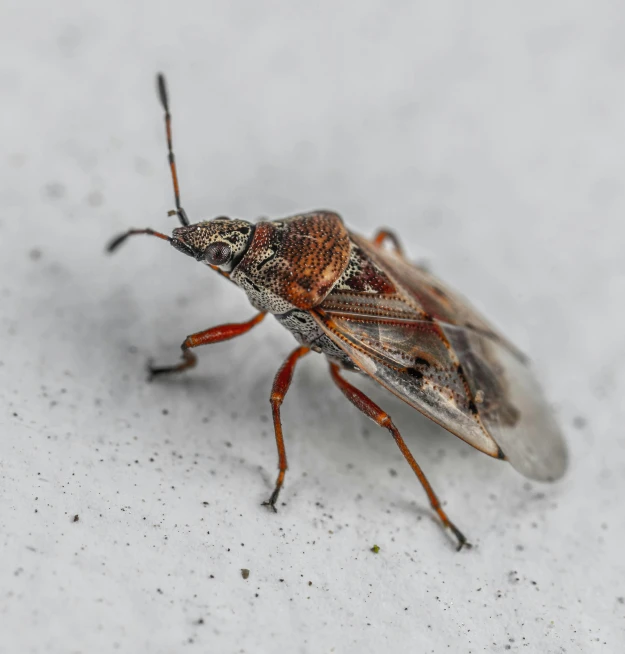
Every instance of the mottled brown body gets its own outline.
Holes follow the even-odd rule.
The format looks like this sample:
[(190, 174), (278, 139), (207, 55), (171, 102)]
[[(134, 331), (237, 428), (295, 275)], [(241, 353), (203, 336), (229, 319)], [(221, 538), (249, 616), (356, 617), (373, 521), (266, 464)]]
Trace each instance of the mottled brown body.
[[(556, 479), (564, 473), (567, 457), (562, 437), (525, 358), (461, 297), (428, 273), (406, 260), (395, 235), (382, 230), (372, 241), (348, 230), (336, 212), (316, 211), (278, 220), (253, 223), (223, 217), (191, 225), (181, 206), (171, 141), (170, 117), (164, 79), (159, 76), (159, 94), (165, 110), (169, 153), (178, 215), (182, 226), (174, 230), (171, 238), (150, 229), (130, 231), (111, 242), (109, 250), (117, 248), (130, 234), (150, 234), (169, 241), (173, 247), (214, 269), (245, 291), (250, 302), (260, 312), (248, 322), (222, 325), (188, 336), (182, 344), (183, 360), (176, 366), (150, 369), (152, 376), (186, 370), (197, 363), (192, 348), (225, 340), (247, 333), (270, 312), (300, 343), (274, 377), (271, 400), (280, 471), (268, 505), (274, 509), (288, 468), (279, 410), (292, 379), (297, 362), (311, 351), (324, 354), (330, 362), (331, 377), (345, 396), (367, 416), (389, 431), (427, 493), (433, 508), (463, 546), (467, 541), (447, 516), (433, 490), (389, 415), (340, 375), (342, 369), (363, 373), (428, 417), (489, 456), (509, 460), (524, 476), (543, 481)], [(387, 240), (395, 247), (391, 252), (383, 246)]]
[(339, 216), (330, 212), (315, 212), (299, 216), (270, 222), (257, 223), (253, 240), (238, 266), (231, 274), (232, 281), (243, 288), (256, 308), (276, 314), (295, 309), (308, 310), (320, 304), (336, 283), (348, 265), (351, 245), (348, 232)]

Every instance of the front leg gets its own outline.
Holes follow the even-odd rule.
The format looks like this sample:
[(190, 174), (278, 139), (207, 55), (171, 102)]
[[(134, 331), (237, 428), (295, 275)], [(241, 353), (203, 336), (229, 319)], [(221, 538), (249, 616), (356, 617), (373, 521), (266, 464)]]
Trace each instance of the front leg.
[(181, 346), (182, 352), (182, 361), (178, 364), (174, 366), (160, 367), (156, 367), (149, 366), (149, 379), (159, 375), (175, 373), (179, 373), (196, 365), (197, 357), (190, 349), (199, 346), (228, 340), (246, 333), (263, 320), (266, 314), (265, 312), (261, 312), (252, 319), (243, 323), (234, 323), (217, 326), (191, 335), (187, 337)]
[(296, 363), (299, 359), (310, 351), (308, 347), (300, 347), (290, 354), (277, 373), (273, 383), (270, 401), (271, 403), (277, 449), (278, 449), (279, 471), (274, 490), (269, 499), (262, 504), (268, 506), (275, 512), (277, 512), (275, 505), (277, 501), (284, 479), (287, 467), (287, 461), (282, 430), (280, 414), (280, 407), (292, 380)]

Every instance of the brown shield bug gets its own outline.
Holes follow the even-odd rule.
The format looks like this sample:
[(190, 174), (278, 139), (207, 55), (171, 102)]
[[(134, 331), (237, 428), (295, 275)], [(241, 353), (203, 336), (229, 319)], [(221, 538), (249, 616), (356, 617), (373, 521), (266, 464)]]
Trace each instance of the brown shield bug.
[[(150, 229), (132, 229), (115, 238), (107, 248), (112, 252), (131, 235), (148, 234), (170, 242), (173, 247), (209, 267), (244, 290), (257, 314), (247, 322), (222, 325), (188, 336), (182, 344), (182, 359), (176, 366), (151, 368), (151, 376), (182, 372), (196, 364), (193, 348), (234, 338), (248, 332), (270, 312), (300, 343), (285, 361), (275, 377), (270, 397), (278, 454), (279, 472), (273, 493), (264, 504), (274, 509), (285, 477), (287, 462), (279, 410), (290, 384), (298, 360), (311, 351), (326, 355), (332, 379), (346, 397), (368, 417), (389, 431), (426, 492), (433, 509), (458, 540), (458, 550), (468, 541), (449, 519), (432, 488), (389, 415), (343, 377), (342, 370), (363, 373), (449, 431), (491, 457), (507, 460), (526, 477), (542, 481), (556, 480), (564, 473), (568, 457), (561, 434), (524, 356), (461, 297), (405, 258), (397, 238), (390, 231), (381, 231), (371, 240), (348, 230), (337, 213), (321, 210), (272, 221), (251, 222), (223, 217), (191, 224), (181, 204), (172, 142), (171, 121), (165, 78), (157, 75), (158, 94), (164, 109), (169, 160), (173, 182), (176, 209), (168, 214), (178, 216), (181, 224), (170, 237)], [(382, 247), (389, 241), (392, 251)]]

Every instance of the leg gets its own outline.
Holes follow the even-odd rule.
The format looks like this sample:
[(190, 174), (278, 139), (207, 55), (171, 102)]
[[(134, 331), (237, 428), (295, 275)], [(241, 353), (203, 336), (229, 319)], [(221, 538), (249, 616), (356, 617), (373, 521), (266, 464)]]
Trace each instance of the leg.
[(373, 240), (374, 245), (379, 247), (383, 245), (386, 240), (388, 240), (392, 243), (395, 253), (402, 258), (405, 258), (401, 245), (398, 238), (392, 231), (383, 229), (378, 232)]
[(298, 360), (309, 352), (309, 348), (305, 347), (300, 347), (291, 353), (277, 373), (273, 384), (270, 402), (271, 402), (275, 435), (279, 461), (279, 471), (274, 490), (268, 500), (262, 504), (271, 507), (275, 512), (277, 511), (275, 506), (283, 483), (287, 466), (287, 462), (282, 430), (280, 415), (280, 407), (291, 383), (295, 367)]
[(181, 372), (195, 366), (197, 361), (196, 355), (191, 352), (191, 349), (199, 346), (228, 340), (246, 333), (262, 320), (266, 314), (261, 312), (252, 319), (243, 323), (234, 323), (217, 326), (204, 331), (193, 334), (187, 337), (181, 346), (182, 352), (182, 360), (179, 364), (172, 366), (156, 368), (149, 366), (150, 379), (159, 375)]
[(363, 393), (348, 382), (340, 375), (339, 367), (331, 362), (330, 367), (331, 377), (346, 397), (360, 410), (380, 426), (388, 429), (393, 436), (399, 448), (419, 480), (427, 494), (432, 507), (437, 513), (445, 526), (451, 530), (458, 541), (458, 551), (465, 545), (469, 546), (465, 537), (448, 518), (431, 486), (420, 467), (409, 450), (399, 432), (388, 415), (384, 412)]

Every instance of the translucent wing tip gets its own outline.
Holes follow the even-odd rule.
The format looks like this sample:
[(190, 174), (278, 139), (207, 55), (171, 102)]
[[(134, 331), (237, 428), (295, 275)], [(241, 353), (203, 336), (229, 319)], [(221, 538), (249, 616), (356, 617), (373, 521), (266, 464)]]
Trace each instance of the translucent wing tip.
[(529, 479), (542, 482), (554, 482), (563, 477), (568, 467), (568, 451), (562, 436), (558, 429), (551, 430), (542, 437), (532, 439), (526, 447), (518, 444), (512, 448), (502, 448), (506, 458), (515, 469)]

